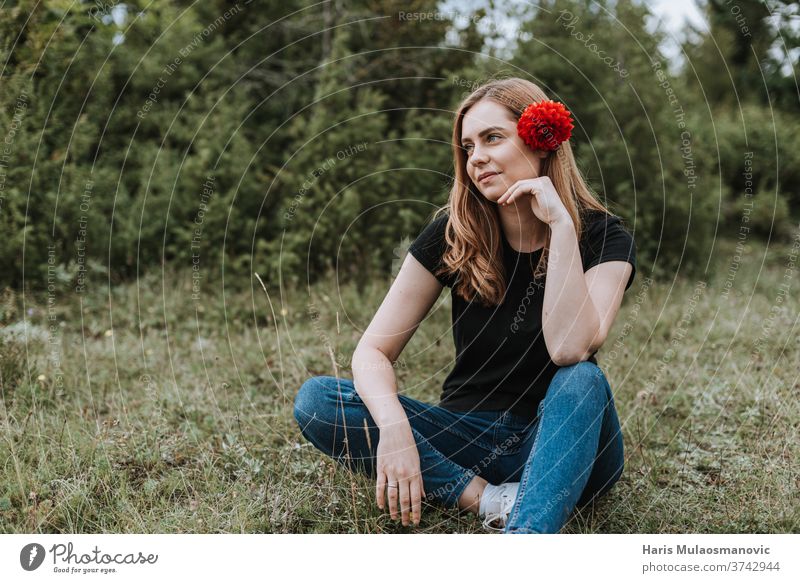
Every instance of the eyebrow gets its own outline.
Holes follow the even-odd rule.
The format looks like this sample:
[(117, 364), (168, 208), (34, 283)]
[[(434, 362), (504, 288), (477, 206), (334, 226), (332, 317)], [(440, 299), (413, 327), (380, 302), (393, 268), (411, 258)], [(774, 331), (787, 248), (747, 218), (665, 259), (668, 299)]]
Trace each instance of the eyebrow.
[[(482, 137), (485, 135), (494, 131), (500, 131), (504, 132), (505, 130), (504, 128), (496, 126), (493, 126), (486, 128), (478, 133), (478, 137)], [(462, 146), (465, 142), (465, 139), (462, 139)], [(466, 138), (466, 141), (472, 141), (468, 138)]]

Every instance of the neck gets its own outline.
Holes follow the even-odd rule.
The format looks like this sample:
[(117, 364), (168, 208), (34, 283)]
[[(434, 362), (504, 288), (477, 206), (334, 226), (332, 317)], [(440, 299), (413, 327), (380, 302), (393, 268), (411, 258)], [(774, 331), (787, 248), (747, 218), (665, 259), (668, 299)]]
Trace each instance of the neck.
[(499, 206), (497, 208), (502, 230), (512, 249), (521, 253), (530, 253), (544, 247), (548, 225), (536, 217), (526, 196), (523, 199), (507, 207)]

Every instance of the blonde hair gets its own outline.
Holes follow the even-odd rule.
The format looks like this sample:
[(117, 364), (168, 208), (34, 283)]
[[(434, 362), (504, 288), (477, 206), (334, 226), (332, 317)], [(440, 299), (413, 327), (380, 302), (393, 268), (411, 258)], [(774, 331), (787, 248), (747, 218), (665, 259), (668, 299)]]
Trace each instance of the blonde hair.
[[(532, 82), (517, 77), (489, 81), (476, 89), (464, 99), (456, 111), (452, 139), (455, 173), (447, 204), (436, 211), (434, 219), (445, 213), (449, 213), (445, 236), (447, 248), (438, 274), (458, 274), (453, 290), (467, 301), (477, 300), (486, 307), (501, 304), (507, 287), (502, 258), (502, 234), (497, 205), (484, 197), (470, 180), (466, 170), (467, 156), (461, 144), (463, 117), (472, 106), (485, 98), (498, 102), (519, 118), (526, 106), (548, 98), (541, 88)], [(598, 201), (587, 185), (578, 168), (569, 142), (565, 141), (542, 161), (541, 175), (549, 177), (574, 223), (579, 241), (582, 230), (581, 214), (587, 208), (609, 213), (608, 209)], [(548, 228), (543, 252), (532, 274), (538, 278), (546, 273), (551, 233)]]

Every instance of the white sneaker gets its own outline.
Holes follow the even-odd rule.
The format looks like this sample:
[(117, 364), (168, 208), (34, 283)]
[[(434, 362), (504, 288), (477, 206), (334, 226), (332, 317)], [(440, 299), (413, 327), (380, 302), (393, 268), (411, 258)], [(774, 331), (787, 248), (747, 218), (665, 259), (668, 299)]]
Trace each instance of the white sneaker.
[[(510, 513), (514, 505), (519, 487), (519, 482), (508, 482), (496, 486), (487, 484), (480, 501), (479, 515), (484, 516), (483, 525), (487, 530), (498, 532), (502, 531), (505, 527)], [(493, 524), (499, 523), (499, 527)]]

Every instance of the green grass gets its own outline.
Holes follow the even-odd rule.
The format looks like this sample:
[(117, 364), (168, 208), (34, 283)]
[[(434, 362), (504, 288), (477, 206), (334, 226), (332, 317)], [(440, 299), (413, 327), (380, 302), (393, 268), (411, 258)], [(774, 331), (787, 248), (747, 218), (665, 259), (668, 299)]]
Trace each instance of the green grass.
[[(95, 289), (80, 297), (66, 291), (56, 296), (55, 311), (63, 381), (59, 386), (47, 334), (46, 297), (4, 292), (2, 325), (9, 326), (25, 317), (33, 328), (26, 343), (5, 333), (0, 352), (2, 399), (0, 406), (0, 532), (277, 532), (374, 533), (383, 532), (482, 533), (478, 518), (426, 504), (420, 527), (404, 527), (376, 508), (371, 480), (354, 475), (319, 453), (300, 436), (292, 415), (292, 399), (308, 376), (334, 373), (326, 345), (334, 349), (341, 375), (352, 378), (345, 364), (390, 283), (378, 280), (362, 291), (331, 279), (308, 288), (273, 290), (270, 296), (277, 322), (258, 283), (246, 291), (204, 289), (201, 302), (191, 301), (191, 273), (150, 274), (137, 284)], [(790, 280), (793, 291), (774, 314), (771, 328), (763, 332), (784, 274), (788, 246), (772, 247), (766, 255), (755, 244), (738, 271), (730, 295), (720, 297), (734, 245), (723, 242), (718, 249), (719, 269), (697, 301), (689, 321), (679, 326), (697, 284), (694, 280), (659, 281), (644, 289), (641, 274), (629, 291), (610, 336), (598, 359), (614, 390), (626, 444), (626, 473), (607, 496), (573, 516), (564, 531), (587, 533), (670, 532), (799, 532), (798, 374), (800, 359), (798, 272)], [(447, 293), (404, 351), (396, 374), (407, 395), (434, 403), (453, 356)], [(758, 337), (760, 352), (751, 358)]]

